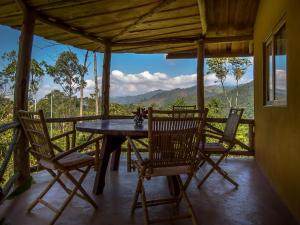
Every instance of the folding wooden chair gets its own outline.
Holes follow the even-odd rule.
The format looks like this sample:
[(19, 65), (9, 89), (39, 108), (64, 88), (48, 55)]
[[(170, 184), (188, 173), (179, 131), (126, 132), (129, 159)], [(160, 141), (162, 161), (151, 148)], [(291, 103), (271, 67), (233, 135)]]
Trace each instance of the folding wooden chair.
[[(201, 186), (207, 179), (215, 170), (231, 183), (237, 188), (239, 184), (233, 180), (220, 166), (220, 164), (223, 160), (229, 153), (235, 145), (235, 138), (238, 127), (242, 116), (244, 111), (244, 109), (231, 108), (229, 114), (224, 130), (223, 134), (217, 133), (211, 130), (207, 130), (205, 133), (205, 137), (213, 138), (219, 141), (216, 143), (205, 143), (203, 147), (201, 153), (204, 160), (201, 162), (199, 167), (203, 166), (206, 162), (212, 166), (211, 170), (206, 174), (198, 184), (198, 188), (202, 187)], [(211, 157), (211, 155), (218, 155), (220, 156), (216, 162)]]
[[(95, 138), (69, 150), (68, 140), (67, 143), (66, 152), (51, 141), (64, 137), (68, 137), (72, 132), (67, 132), (52, 138), (50, 138), (44, 116), (42, 111), (36, 112), (36, 113), (24, 111), (19, 111), (19, 119), (23, 129), (31, 145), (29, 152), (37, 159), (39, 165), (47, 170), (53, 178), (53, 179), (33, 202), (28, 209), (28, 213), (39, 203), (44, 205), (55, 213), (55, 215), (50, 224), (54, 224), (74, 196), (75, 195), (90, 203), (95, 209), (98, 206), (81, 185), (84, 179), (92, 166), (97, 167), (99, 160), (99, 143), (102, 137)], [(63, 188), (68, 195), (60, 208), (55, 207), (45, 200), (43, 198), (46, 194), (56, 182)], [(79, 152), (91, 144), (95, 144), (96, 149), (95, 152), (95, 157), (85, 154)], [(61, 178), (62, 174), (75, 186), (72, 190), (66, 186), (65, 182)], [(74, 170), (81, 172), (82, 174), (78, 180), (70, 173)], [(55, 149), (58, 153), (55, 155)], [(78, 193), (79, 190), (82, 194)]]
[[(135, 161), (139, 176), (131, 212), (134, 213), (135, 209), (142, 207), (144, 212), (144, 224), (148, 224), (168, 221), (177, 219), (192, 218), (193, 224), (198, 224), (196, 215), (189, 199), (186, 193), (186, 190), (199, 164), (199, 150), (198, 146), (203, 138), (203, 133), (207, 110), (203, 111), (195, 110), (189, 110), (188, 113), (193, 113), (195, 117), (173, 117), (173, 111), (156, 111), (149, 108), (148, 133), (149, 142), (147, 159), (143, 158), (137, 148), (133, 140), (129, 136), (127, 139), (137, 158), (137, 161)], [(180, 193), (177, 197), (153, 200), (147, 201), (144, 186), (144, 181), (156, 176), (172, 176), (176, 177), (180, 189)], [(177, 215), (170, 218), (166, 218), (150, 220), (147, 207), (165, 204), (175, 204), (177, 207), (180, 203), (181, 199), (185, 199), (188, 205), (189, 210), (189, 214), (185, 215)], [(183, 183), (180, 175), (185, 174), (188, 176), (187, 180)], [(141, 195), (141, 202), (138, 201)]]

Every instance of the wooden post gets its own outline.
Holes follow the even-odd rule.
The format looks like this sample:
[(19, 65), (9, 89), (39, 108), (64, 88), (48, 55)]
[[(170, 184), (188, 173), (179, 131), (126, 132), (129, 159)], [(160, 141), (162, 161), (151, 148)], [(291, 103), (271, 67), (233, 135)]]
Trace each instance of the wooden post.
[(248, 142), (249, 142), (248, 144), (252, 152), (253, 151), (254, 153), (255, 145), (255, 135), (254, 126), (253, 124), (249, 124), (248, 127)]
[(199, 41), (198, 43), (197, 54), (197, 105), (198, 109), (203, 110), (204, 108), (204, 43), (203, 41)]
[[(31, 55), (33, 39), (34, 32), (35, 18), (35, 12), (25, 8), (23, 11), (23, 22), (22, 29), (20, 37), (19, 46), (18, 59), (16, 71), (15, 85), (14, 96), (14, 119), (17, 120), (17, 112), (22, 109), (23, 110), (28, 110), (28, 90), (30, 74)], [(21, 184), (28, 179), (30, 175), (30, 171), (29, 156), (27, 151), (28, 143), (26, 139), (25, 135), (22, 131), (20, 137), (18, 144), (17, 142), (16, 150), (14, 153), (14, 164), (15, 172), (19, 172), (20, 176), (17, 182), (17, 186)]]
[(99, 93), (98, 82), (97, 67), (97, 56), (95, 51), (93, 52), (94, 58), (94, 72), (95, 88), (95, 103), (96, 111), (96, 115), (99, 115)]
[(111, 44), (110, 42), (106, 42), (105, 44), (104, 53), (103, 66), (102, 85), (102, 93), (101, 110), (101, 114), (103, 119), (107, 119), (109, 115), (109, 99), (110, 79), (110, 73), (111, 53)]

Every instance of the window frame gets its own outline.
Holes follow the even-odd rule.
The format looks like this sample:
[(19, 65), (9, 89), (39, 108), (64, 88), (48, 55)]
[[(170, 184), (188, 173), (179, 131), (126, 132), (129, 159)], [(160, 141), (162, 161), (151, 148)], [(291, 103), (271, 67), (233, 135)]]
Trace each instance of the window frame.
[[(276, 99), (276, 59), (275, 61), (276, 53), (276, 42), (275, 38), (278, 33), (281, 29), (285, 27), (286, 30), (287, 24), (286, 15), (284, 15), (273, 29), (272, 31), (267, 37), (263, 43), (263, 105), (267, 107), (287, 107), (288, 105), (288, 78), (287, 80), (288, 72), (288, 62), (287, 41), (287, 37), (286, 40), (286, 94), (286, 100), (280, 100)], [(272, 59), (272, 85), (273, 89), (272, 91), (273, 95), (273, 99), (271, 101), (269, 98), (270, 89), (269, 88), (269, 84), (270, 68), (269, 70), (270, 63), (268, 59), (267, 61), (267, 55), (269, 55), (267, 51), (267, 50), (269, 46), (271, 47)]]

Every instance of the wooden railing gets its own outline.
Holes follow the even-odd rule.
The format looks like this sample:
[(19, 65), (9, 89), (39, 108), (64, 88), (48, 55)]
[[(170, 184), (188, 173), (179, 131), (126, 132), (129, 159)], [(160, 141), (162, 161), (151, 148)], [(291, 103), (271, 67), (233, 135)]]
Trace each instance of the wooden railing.
[[(20, 136), (20, 124), (17, 122), (9, 122), (11, 123), (4, 124), (0, 126), (0, 135), (7, 132), (11, 130), (13, 130), (13, 134), (11, 139), (11, 143), (9, 145), (4, 158), (1, 164), (0, 171), (0, 180), (2, 183), (6, 170), (7, 172), (8, 165), (10, 161), (15, 150), (16, 144), (18, 143)], [(0, 205), (9, 193), (11, 188), (20, 175), (17, 171), (5, 182), (5, 184), (0, 187)]]
[[(0, 126), (0, 135), (8, 131), (9, 130), (13, 130), (13, 134), (12, 139), (0, 168), (0, 180), (2, 180), (4, 174), (7, 169), (8, 164), (11, 159), (17, 143), (19, 139), (20, 131), (20, 124), (17, 122), (11, 122)], [(242, 119), (240, 123), (242, 125), (248, 125), (248, 143), (244, 143), (237, 139), (235, 141), (237, 146), (241, 147), (241, 150), (236, 150), (231, 152), (232, 155), (253, 156), (255, 155), (254, 146), (254, 139), (255, 135), (254, 130), (255, 124), (254, 120), (250, 119)], [(48, 124), (54, 123), (71, 123), (71, 134), (72, 138), (71, 142), (71, 146), (74, 147), (76, 143), (76, 124), (81, 121), (95, 120), (103, 118), (100, 116), (85, 116), (81, 117), (54, 118), (45, 119)], [(0, 190), (0, 205), (1, 202), (9, 192), (9, 191), (13, 184), (17, 179), (20, 173), (15, 172), (13, 176), (6, 182)], [(225, 124), (227, 120), (226, 118), (208, 118), (207, 127), (213, 130), (218, 133), (222, 133), (222, 130), (215, 125), (218, 124)], [(132, 118), (132, 116), (109, 116), (110, 119), (127, 119)], [(38, 167), (35, 165), (31, 167), (31, 171), (36, 171)], [(122, 151), (128, 151), (125, 147)], [(146, 149), (141, 149), (141, 151), (146, 151)]]

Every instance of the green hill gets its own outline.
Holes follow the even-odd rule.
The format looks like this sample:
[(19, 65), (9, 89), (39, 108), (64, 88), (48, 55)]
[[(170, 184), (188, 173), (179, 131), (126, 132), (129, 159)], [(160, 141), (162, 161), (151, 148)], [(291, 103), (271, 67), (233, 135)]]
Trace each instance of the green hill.
[[(155, 105), (156, 107), (165, 108), (173, 104), (178, 99), (182, 99), (187, 104), (192, 105), (196, 104), (196, 86), (191, 87), (182, 89), (178, 88), (166, 91), (162, 90), (153, 91), (141, 95), (131, 96), (127, 96), (116, 98), (111, 99), (111, 101), (116, 103), (123, 104), (138, 104), (146, 106)], [(246, 108), (245, 116), (252, 118), (253, 116), (253, 82), (248, 82), (250, 83), (243, 84), (239, 86), (239, 91), (238, 106), (241, 107)], [(213, 99), (217, 99), (220, 103), (220, 107), (229, 108), (229, 103), (224, 95), (220, 86), (215, 85), (205, 87), (205, 102), (207, 103)], [(232, 106), (235, 106), (236, 97), (237, 89), (234, 87), (226, 87), (226, 89), (229, 99), (231, 98)]]

